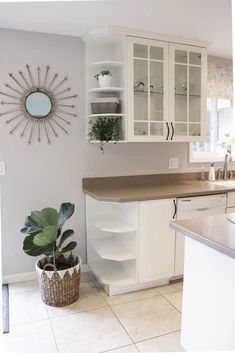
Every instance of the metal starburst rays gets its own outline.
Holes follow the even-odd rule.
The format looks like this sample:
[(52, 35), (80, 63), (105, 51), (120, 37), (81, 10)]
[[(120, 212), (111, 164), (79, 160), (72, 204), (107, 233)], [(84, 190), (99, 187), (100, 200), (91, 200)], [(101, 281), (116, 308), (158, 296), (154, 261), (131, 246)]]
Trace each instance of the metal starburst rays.
[[(0, 112), (0, 117), (6, 117), (5, 124), (11, 124), (10, 134), (18, 133), (20, 137), (26, 137), (28, 144), (32, 143), (35, 138), (40, 143), (44, 137), (50, 145), (53, 137), (58, 137), (62, 133), (68, 134), (67, 126), (71, 125), (71, 119), (77, 117), (77, 114), (73, 112), (76, 108), (72, 101), (77, 98), (77, 94), (70, 94), (71, 88), (66, 86), (69, 77), (60, 78), (58, 73), (52, 75), (49, 64), (44, 70), (39, 66), (34, 74), (32, 73), (29, 65), (27, 64), (25, 69), (26, 73), (19, 71), (19, 76), (9, 73), (9, 78), (12, 80), (10, 84), (5, 84), (5, 90), (0, 92), (1, 99), (0, 104), (2, 108)], [(35, 115), (27, 109), (26, 100), (34, 93), (41, 93), (47, 96), (50, 101), (51, 108), (47, 115)]]

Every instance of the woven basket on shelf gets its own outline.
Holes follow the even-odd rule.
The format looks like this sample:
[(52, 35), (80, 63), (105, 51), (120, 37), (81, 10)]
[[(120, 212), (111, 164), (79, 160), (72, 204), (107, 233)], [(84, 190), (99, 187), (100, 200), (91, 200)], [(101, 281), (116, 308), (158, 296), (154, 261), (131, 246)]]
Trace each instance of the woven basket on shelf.
[[(56, 267), (52, 264), (46, 264), (42, 270), (39, 266), (39, 260), (36, 264), (36, 270), (43, 302), (49, 306), (60, 307), (66, 306), (73, 303), (79, 298), (80, 278), (81, 263), (81, 259), (79, 257), (79, 263), (75, 266), (66, 270), (57, 271)], [(55, 270), (51, 271), (46, 270), (49, 266)]]

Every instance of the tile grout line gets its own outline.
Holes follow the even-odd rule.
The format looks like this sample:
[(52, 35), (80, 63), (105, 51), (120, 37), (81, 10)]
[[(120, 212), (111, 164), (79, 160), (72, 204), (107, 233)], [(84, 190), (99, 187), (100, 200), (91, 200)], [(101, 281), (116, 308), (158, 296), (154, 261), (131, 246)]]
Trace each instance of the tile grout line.
[[(129, 344), (127, 345), (122, 346), (109, 350), (101, 351), (98, 353), (107, 353), (112, 352), (118, 349), (120, 349), (131, 346), (133, 344)], [(135, 346), (134, 343), (133, 345)], [(139, 350), (138, 351), (139, 353)]]
[[(182, 312), (172, 303), (163, 295), (161, 294), (159, 295), (163, 298), (175, 309), (182, 315)], [(169, 294), (171, 293), (167, 293), (165, 294)], [(179, 291), (178, 291), (176, 292), (181, 292)], [(174, 293), (176, 293), (175, 291)]]
[(155, 336), (150, 338), (144, 339), (140, 341), (135, 342), (135, 344), (136, 344), (147, 341), (154, 339), (155, 339), (166, 336), (171, 334), (176, 333), (181, 331), (181, 329), (177, 330), (170, 332), (162, 334), (158, 336)]
[(159, 294), (155, 294), (149, 297), (138, 299), (130, 300), (125, 302), (114, 304), (109, 304), (105, 297), (104, 298), (107, 304), (111, 306), (115, 306), (125, 304), (131, 303), (143, 300), (150, 299), (161, 295)]
[(51, 331), (55, 345), (57, 353), (58, 352), (59, 353), (59, 350), (56, 339), (53, 328), (51, 322), (50, 318), (48, 319), (51, 330)]
[(111, 306), (107, 303), (114, 316), (115, 316), (117, 320), (120, 324), (123, 329), (126, 333), (127, 335), (130, 339), (132, 343), (132, 344), (136, 344), (135, 343), (132, 339), (128, 332), (118, 317), (113, 310)]

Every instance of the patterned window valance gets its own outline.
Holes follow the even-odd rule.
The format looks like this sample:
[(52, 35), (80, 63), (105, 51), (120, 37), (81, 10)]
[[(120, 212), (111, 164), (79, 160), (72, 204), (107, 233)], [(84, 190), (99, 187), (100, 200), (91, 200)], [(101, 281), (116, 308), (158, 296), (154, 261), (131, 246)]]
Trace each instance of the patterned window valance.
[(225, 65), (210, 63), (208, 63), (208, 71), (207, 90), (207, 94), (209, 97), (222, 98), (229, 99), (233, 99), (233, 70), (232, 65)]

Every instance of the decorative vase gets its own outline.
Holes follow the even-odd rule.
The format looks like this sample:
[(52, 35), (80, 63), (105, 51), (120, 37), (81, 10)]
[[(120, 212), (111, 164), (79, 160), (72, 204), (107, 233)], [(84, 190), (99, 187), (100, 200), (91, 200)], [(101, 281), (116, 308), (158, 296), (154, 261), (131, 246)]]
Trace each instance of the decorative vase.
[[(79, 258), (78, 264), (68, 269), (62, 270), (57, 270), (55, 266), (51, 263), (46, 263), (46, 257), (42, 259), (37, 261), (35, 266), (41, 294), (42, 299), (44, 303), (50, 306), (58, 307), (62, 307), (71, 304), (76, 301), (79, 297), (80, 280), (81, 262), (81, 258)], [(49, 271), (48, 268), (52, 268), (54, 270)]]
[(106, 88), (111, 86), (111, 84), (112, 76), (110, 75), (99, 75), (98, 77), (99, 87), (102, 88)]

